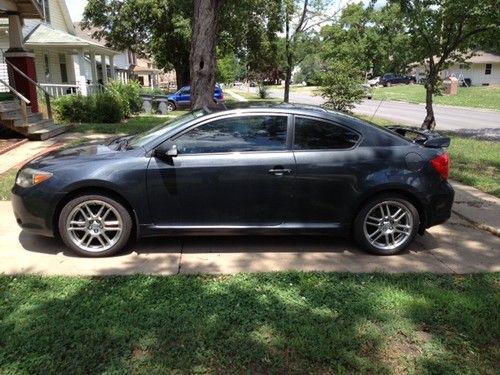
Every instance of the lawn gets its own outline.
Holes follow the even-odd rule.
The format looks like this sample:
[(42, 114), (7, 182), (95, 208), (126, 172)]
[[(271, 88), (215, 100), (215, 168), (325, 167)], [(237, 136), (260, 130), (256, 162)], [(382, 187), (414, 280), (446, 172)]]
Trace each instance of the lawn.
[(283, 273), (225, 276), (177, 276), (168, 278), (147, 276), (99, 278), (0, 277), (0, 374), (90, 374), (94, 373), (133, 374), (339, 374), (362, 373), (368, 374), (413, 373), (436, 374), (495, 374), (498, 369), (500, 330), (498, 315), (500, 308), (500, 274), (483, 274), (464, 276), (415, 274), (410, 275), (305, 273)]
[(3, 201), (10, 200), (11, 196), (11, 190), (14, 185), (17, 172), (17, 170), (10, 170), (2, 174), (0, 174), (0, 201)]
[[(486, 108), (500, 110), (500, 86), (493, 86), (489, 87), (460, 87), (457, 96), (450, 96), (446, 95), (434, 97), (434, 103), (439, 104), (455, 106)], [(395, 100), (413, 103), (425, 103), (425, 90), (423, 85), (397, 85), (399, 86), (375, 88), (373, 100)]]
[(151, 115), (145, 115), (137, 116), (127, 120), (122, 123), (114, 124), (104, 124), (99, 123), (95, 124), (88, 123), (82, 124), (73, 124), (69, 131), (73, 132), (115, 134), (133, 134), (145, 131), (150, 129), (153, 127), (171, 120), (189, 112), (185, 110), (177, 110), (169, 113), (170, 114), (165, 116)]

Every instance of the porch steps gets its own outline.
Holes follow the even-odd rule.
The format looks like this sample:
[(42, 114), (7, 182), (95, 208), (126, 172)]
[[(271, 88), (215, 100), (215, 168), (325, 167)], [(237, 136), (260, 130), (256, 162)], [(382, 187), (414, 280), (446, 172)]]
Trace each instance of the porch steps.
[(52, 120), (43, 119), (43, 115), (40, 113), (32, 113), (31, 108), (28, 107), (28, 122), (26, 125), (23, 120), (19, 101), (15, 100), (8, 101), (0, 101), (0, 125), (2, 125), (21, 134), (31, 140), (45, 140), (65, 132), (67, 130), (67, 126), (54, 124)]

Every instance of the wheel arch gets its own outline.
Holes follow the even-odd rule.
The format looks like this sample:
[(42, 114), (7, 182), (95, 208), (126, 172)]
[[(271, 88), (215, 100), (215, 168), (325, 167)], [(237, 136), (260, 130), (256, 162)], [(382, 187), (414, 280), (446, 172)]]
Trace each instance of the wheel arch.
[(58, 221), (62, 210), (67, 203), (76, 197), (83, 195), (92, 194), (102, 195), (115, 200), (122, 204), (129, 213), (132, 220), (132, 232), (135, 233), (135, 239), (139, 238), (140, 234), (140, 227), (137, 214), (127, 199), (122, 195), (110, 187), (105, 187), (101, 186), (97, 187), (93, 186), (94, 187), (80, 187), (70, 191), (57, 203), (52, 219), (52, 227), (54, 236), (59, 237)]
[(416, 194), (403, 188), (388, 188), (371, 192), (362, 198), (357, 204), (355, 208), (353, 217), (351, 219), (350, 223), (352, 229), (354, 226), (354, 222), (359, 213), (363, 207), (367, 203), (378, 196), (388, 194), (393, 194), (401, 196), (405, 198), (414, 205), (418, 212), (420, 221), (419, 226), (418, 234), (422, 234), (425, 232), (427, 220), (427, 216), (425, 208), (423, 203)]

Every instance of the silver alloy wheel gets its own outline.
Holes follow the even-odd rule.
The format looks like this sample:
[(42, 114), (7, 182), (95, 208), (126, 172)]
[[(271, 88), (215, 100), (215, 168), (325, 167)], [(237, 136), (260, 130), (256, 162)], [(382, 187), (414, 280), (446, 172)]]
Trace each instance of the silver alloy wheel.
[(98, 253), (108, 250), (116, 244), (122, 236), (123, 228), (123, 221), (118, 211), (110, 204), (100, 200), (90, 200), (81, 203), (74, 208), (68, 216), (66, 223), (66, 230), (72, 242), (81, 249), (86, 251)]
[(167, 111), (173, 111), (175, 110), (175, 106), (172, 102), (168, 102), (167, 107)]
[(364, 220), (364, 233), (369, 243), (373, 246), (380, 250), (393, 250), (406, 242), (412, 236), (414, 222), (410, 209), (403, 204), (397, 201), (392, 201), (388, 200), (378, 204), (369, 211)]

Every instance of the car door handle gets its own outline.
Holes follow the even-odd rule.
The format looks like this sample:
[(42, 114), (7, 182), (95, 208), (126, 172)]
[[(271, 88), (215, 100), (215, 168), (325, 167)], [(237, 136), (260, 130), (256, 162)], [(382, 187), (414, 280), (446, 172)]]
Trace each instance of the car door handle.
[(291, 169), (279, 168), (274, 168), (269, 170), (269, 173), (278, 176), (282, 176), (285, 174), (291, 174), (292, 170)]

